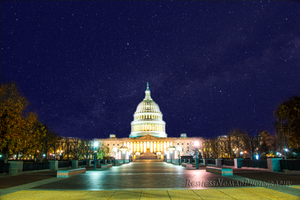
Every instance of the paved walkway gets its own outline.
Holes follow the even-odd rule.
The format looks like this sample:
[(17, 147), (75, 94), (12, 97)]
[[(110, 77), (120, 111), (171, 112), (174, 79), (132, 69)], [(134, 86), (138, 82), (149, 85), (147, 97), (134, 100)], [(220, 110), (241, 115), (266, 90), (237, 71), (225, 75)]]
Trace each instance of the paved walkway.
[(114, 167), (107, 169), (100, 169), (96, 171), (87, 171), (87, 173), (67, 178), (55, 178), (55, 171), (47, 171), (0, 178), (0, 199), (88, 199), (92, 198), (101, 199), (149, 199), (153, 198), (168, 199), (269, 199), (300, 199), (300, 176), (282, 174), (256, 170), (234, 170), (234, 176), (222, 176), (206, 172), (204, 167), (200, 167), (200, 170), (188, 170), (180, 166), (159, 162), (143, 161), (145, 162), (133, 162), (129, 164)]

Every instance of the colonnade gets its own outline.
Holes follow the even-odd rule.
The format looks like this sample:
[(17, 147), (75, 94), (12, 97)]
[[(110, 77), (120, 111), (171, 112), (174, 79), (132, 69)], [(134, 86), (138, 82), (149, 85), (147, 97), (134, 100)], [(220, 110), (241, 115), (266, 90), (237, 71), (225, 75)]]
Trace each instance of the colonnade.
[(140, 142), (124, 142), (123, 145), (129, 148), (132, 153), (135, 152), (139, 152), (144, 153), (149, 152), (153, 153), (160, 152), (164, 152), (166, 148), (170, 147), (168, 146), (173, 146), (173, 142), (169, 141), (163, 141), (165, 142), (159, 141), (142, 141)]
[(162, 120), (162, 116), (158, 114), (140, 114), (135, 116), (135, 120), (144, 119), (151, 119)]
[(140, 123), (142, 124), (136, 124), (132, 125), (132, 131), (130, 132), (143, 131), (160, 131), (165, 132), (165, 125), (163, 124), (150, 123), (146, 124), (144, 123)]

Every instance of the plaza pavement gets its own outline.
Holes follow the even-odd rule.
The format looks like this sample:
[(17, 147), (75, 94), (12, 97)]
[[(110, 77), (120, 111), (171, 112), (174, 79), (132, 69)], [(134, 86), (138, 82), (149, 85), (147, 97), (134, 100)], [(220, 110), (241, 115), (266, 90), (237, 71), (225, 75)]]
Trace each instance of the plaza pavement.
[[(106, 169), (99, 169), (95, 171), (91, 168), (84, 174), (78, 175), (68, 178), (56, 178), (56, 171), (45, 171), (26, 173), (14, 176), (0, 176), (0, 200), (5, 199), (89, 199), (151, 199), (155, 198), (162, 199), (290, 199), (300, 199), (300, 176), (280, 173), (273, 173), (262, 170), (240, 169), (234, 169), (234, 176), (223, 176), (206, 172), (204, 166), (200, 166), (200, 170), (189, 170), (183, 167), (170, 164), (163, 162), (146, 161), (142, 162), (131, 162), (131, 163)], [(278, 183), (273, 185), (263, 184), (259, 181)]]

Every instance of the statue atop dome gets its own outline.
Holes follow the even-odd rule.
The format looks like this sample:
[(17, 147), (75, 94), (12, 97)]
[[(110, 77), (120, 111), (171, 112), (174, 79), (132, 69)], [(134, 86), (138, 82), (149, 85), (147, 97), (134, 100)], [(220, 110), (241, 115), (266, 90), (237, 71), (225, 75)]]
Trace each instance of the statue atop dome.
[(150, 93), (149, 84), (147, 81), (147, 87), (145, 92), (145, 96), (144, 100), (152, 100)]

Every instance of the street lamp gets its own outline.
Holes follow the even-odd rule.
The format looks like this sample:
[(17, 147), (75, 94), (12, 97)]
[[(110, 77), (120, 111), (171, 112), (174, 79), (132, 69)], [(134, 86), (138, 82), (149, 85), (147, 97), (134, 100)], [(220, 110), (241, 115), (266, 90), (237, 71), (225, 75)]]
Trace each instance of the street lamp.
[(113, 151), (115, 155), (114, 162), (114, 166), (116, 166), (116, 158), (117, 148), (115, 147), (114, 146)]
[(197, 140), (194, 144), (196, 149), (196, 169), (199, 169), (199, 165), (198, 156), (198, 151), (199, 143)]
[(97, 153), (96, 148), (98, 147), (99, 143), (95, 141), (94, 144), (95, 153), (94, 158), (94, 170), (97, 170)]
[(169, 151), (170, 151), (171, 159), (171, 165), (172, 163), (172, 154), (174, 150), (175, 152), (176, 148), (175, 146), (170, 146), (166, 149)]
[(177, 148), (178, 152), (178, 156), (179, 166), (180, 164), (180, 151), (183, 149), (179, 146)]
[(128, 148), (124, 146), (123, 146), (118, 149), (122, 152), (123, 152), (123, 164), (125, 164), (125, 154), (127, 150), (128, 152)]

